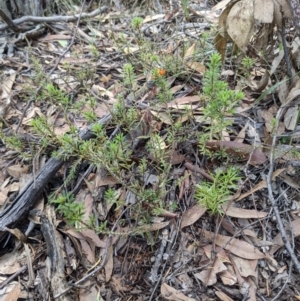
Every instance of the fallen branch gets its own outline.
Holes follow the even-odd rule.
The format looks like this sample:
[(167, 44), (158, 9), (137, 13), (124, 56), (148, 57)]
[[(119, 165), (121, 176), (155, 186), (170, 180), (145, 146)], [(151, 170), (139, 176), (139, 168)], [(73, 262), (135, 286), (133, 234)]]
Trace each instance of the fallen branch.
[[(96, 16), (104, 12), (108, 9), (105, 5), (89, 13), (76, 14), (72, 16), (53, 16), (49, 17), (29, 16), (25, 16), (18, 19), (13, 20), (13, 25), (18, 25), (26, 22), (43, 23), (64, 22), (72, 22), (78, 20), (79, 18), (82, 19), (91, 18)], [(4, 25), (0, 25), (0, 31), (6, 29), (10, 26), (6, 24), (2, 24)]]

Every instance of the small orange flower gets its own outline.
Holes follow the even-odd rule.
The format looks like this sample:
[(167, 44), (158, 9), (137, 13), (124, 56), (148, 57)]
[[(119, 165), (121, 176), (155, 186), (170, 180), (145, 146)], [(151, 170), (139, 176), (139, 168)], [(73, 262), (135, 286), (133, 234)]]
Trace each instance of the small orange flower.
[(158, 73), (161, 77), (162, 76), (166, 75), (166, 70), (164, 69), (158, 69)]
[(166, 70), (164, 69), (158, 69), (160, 68), (156, 69), (153, 71), (152, 79), (157, 79), (165, 75), (166, 75)]

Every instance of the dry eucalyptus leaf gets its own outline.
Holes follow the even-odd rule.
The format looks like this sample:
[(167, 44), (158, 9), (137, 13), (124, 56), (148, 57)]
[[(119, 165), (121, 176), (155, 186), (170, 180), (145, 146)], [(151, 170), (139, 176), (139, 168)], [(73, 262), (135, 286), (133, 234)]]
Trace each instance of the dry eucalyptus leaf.
[(284, 101), (283, 104), (286, 105), (288, 104), (298, 96), (300, 95), (300, 88), (297, 87), (293, 88), (292, 87), (292, 91), (291, 89), (288, 95)]
[(235, 1), (230, 1), (230, 2), (226, 8), (224, 9), (219, 17), (219, 21), (218, 26), (219, 34), (223, 37), (227, 39), (229, 38), (226, 29), (226, 23), (228, 16), (229, 13), (234, 4), (240, 0), (233, 0)]
[(253, 13), (254, 7), (253, 0), (241, 0), (235, 4), (231, 9), (228, 15), (226, 22), (226, 26), (227, 32), (232, 39), (236, 44), (242, 51), (246, 51), (246, 47), (248, 44), (253, 34), (254, 30), (254, 18)]
[(292, 19), (292, 14), (289, 5), (289, 1), (285, 0), (277, 0), (275, 1), (274, 2), (274, 18), (275, 22), (278, 26), (280, 29), (282, 26), (282, 19), (283, 15), (288, 19)]
[(223, 263), (219, 258), (215, 258), (213, 265), (209, 266), (208, 268), (204, 270), (199, 273), (196, 273), (193, 275), (203, 282), (204, 285), (209, 286), (214, 285), (217, 281), (217, 274), (227, 270), (226, 266)]
[(17, 239), (23, 243), (26, 243), (27, 239), (27, 238), (18, 228), (10, 229), (6, 227), (4, 229), (15, 236)]
[(207, 209), (203, 208), (198, 204), (195, 205), (184, 212), (182, 216), (181, 226), (180, 228), (182, 229), (193, 224), (205, 213)]
[[(17, 283), (14, 287), (5, 297), (5, 299), (0, 298), (2, 299), (0, 300), (7, 301), (15, 301), (19, 300), (20, 295), (21, 291), (21, 284), (19, 283)], [(2, 293), (1, 295), (3, 296)]]
[(257, 279), (258, 275), (257, 266), (257, 260), (247, 260), (240, 257), (239, 256), (231, 255), (231, 259), (232, 259), (235, 265), (239, 270), (240, 275), (244, 277), (252, 276)]
[[(289, 237), (287, 238), (289, 239), (294, 239), (300, 235), (300, 218), (296, 219), (286, 226), (285, 229), (287, 233), (292, 229), (293, 231), (293, 238)], [(280, 232), (274, 237), (273, 242), (274, 244), (269, 252), (271, 256), (272, 255), (280, 248), (285, 245), (282, 239), (281, 233)]]
[(88, 280), (85, 282), (83, 287), (79, 289), (79, 300), (82, 301), (88, 301), (95, 300), (100, 301), (104, 299), (99, 299), (100, 294), (99, 293), (99, 288), (94, 284), (94, 280), (92, 279), (93, 280)]
[(166, 300), (175, 301), (196, 301), (196, 299), (192, 298), (190, 298), (186, 296), (178, 290), (170, 286), (165, 283), (164, 282), (161, 286), (161, 293), (162, 297)]
[[(91, 240), (97, 247), (104, 248), (106, 247), (106, 242), (100, 239), (98, 235), (95, 231), (90, 229), (85, 229), (87, 230), (82, 230), (80, 231), (82, 235)], [(75, 236), (74, 234), (73, 236)]]
[(298, 106), (291, 106), (293, 107), (289, 107), (285, 114), (284, 119), (284, 124), (287, 129), (292, 131), (295, 130), (298, 120), (299, 109)]
[(262, 117), (265, 121), (265, 125), (268, 132), (271, 133), (274, 129), (274, 121), (273, 123), (274, 115), (268, 110), (262, 110), (261, 113)]
[(233, 274), (235, 273), (233, 273), (228, 270), (224, 270), (226, 271), (222, 271), (219, 275), (224, 285), (228, 285), (232, 286), (232, 285), (236, 284), (237, 280), (237, 277)]
[(189, 47), (186, 51), (184, 57), (185, 60), (190, 58), (193, 57), (195, 50), (195, 48), (196, 44), (194, 43), (195, 44), (191, 44), (193, 45)]
[(288, 78), (286, 75), (283, 79), (284, 80), (286, 80), (279, 86), (278, 91), (278, 96), (281, 103), (284, 103), (285, 98), (286, 99), (289, 92)]
[(233, 301), (233, 299), (232, 299), (223, 292), (221, 291), (216, 291), (215, 293), (218, 298), (222, 301)]
[(246, 160), (250, 159), (250, 164), (256, 165), (257, 164), (263, 164), (267, 159), (266, 155), (258, 149), (250, 145), (233, 141), (210, 141), (206, 143), (206, 147), (210, 150), (218, 150), (223, 149), (225, 150), (227, 154), (229, 154), (233, 156), (238, 156), (240, 160)]
[(273, 60), (272, 65), (270, 71), (270, 75), (272, 75), (276, 70), (282, 60), (284, 56), (284, 52), (282, 49), (278, 54)]
[(17, 179), (21, 177), (21, 175), (26, 174), (24, 173), (28, 173), (29, 168), (28, 165), (22, 165), (24, 166), (18, 165), (12, 165), (8, 167), (7, 166), (7, 171), (12, 177), (17, 178)]
[(191, 69), (197, 72), (202, 75), (205, 73), (206, 69), (205, 65), (199, 62), (186, 62), (186, 65)]
[[(261, 182), (256, 185), (249, 191), (239, 196), (239, 198), (235, 201), (239, 201), (248, 196), (253, 194), (255, 192), (266, 187), (267, 187), (267, 182), (266, 180), (262, 180)], [(282, 173), (285, 169), (283, 168), (284, 169), (279, 169), (275, 171), (272, 175), (272, 180), (273, 180)]]
[(221, 246), (225, 246), (224, 248), (234, 254), (242, 258), (249, 259), (260, 259), (265, 258), (265, 255), (260, 251), (256, 248), (250, 244), (244, 241), (227, 236), (221, 235), (220, 234), (216, 236), (215, 233), (209, 231), (203, 230), (202, 233), (206, 239), (208, 239), (215, 242), (215, 244)]
[(224, 211), (227, 216), (229, 216), (237, 218), (262, 218), (267, 216), (268, 214), (268, 212), (260, 212), (256, 210), (252, 210), (239, 208), (232, 205), (231, 204), (228, 208), (227, 205), (224, 205), (223, 208)]
[(230, 0), (225, 0), (221, 1), (212, 8), (213, 11), (220, 10), (224, 9), (226, 6), (228, 4), (232, 1)]
[(181, 105), (184, 105), (186, 107), (190, 107), (191, 104), (196, 102), (200, 102), (201, 100), (199, 96), (197, 95), (193, 95), (195, 96), (186, 96), (178, 98), (168, 103), (168, 108), (178, 108), (180, 104)]
[(110, 246), (107, 251), (107, 260), (104, 267), (105, 269), (105, 279), (107, 283), (111, 278), (113, 271), (113, 246)]
[(254, 0), (254, 19), (259, 22), (264, 23), (272, 23), (274, 18), (274, 4), (273, 0)]
[(26, 254), (24, 249), (19, 249), (21, 250), (14, 250), (14, 252), (8, 253), (0, 257), (0, 274), (6, 274), (10, 275), (13, 274), (19, 270), (22, 266), (22, 265), (26, 263)]

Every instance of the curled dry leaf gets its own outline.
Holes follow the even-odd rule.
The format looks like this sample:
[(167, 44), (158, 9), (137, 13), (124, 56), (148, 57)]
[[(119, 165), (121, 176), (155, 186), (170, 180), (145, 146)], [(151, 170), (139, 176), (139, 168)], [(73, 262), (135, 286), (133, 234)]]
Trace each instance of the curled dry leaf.
[(229, 13), (226, 22), (226, 26), (227, 32), (231, 38), (242, 51), (246, 51), (246, 47), (249, 42), (252, 35), (254, 31), (254, 7), (253, 0), (242, 0), (234, 4)]
[(15, 236), (20, 242), (25, 243), (27, 242), (27, 236), (24, 235), (18, 228), (10, 229), (6, 227), (3, 229), (9, 232)]
[(226, 52), (227, 43), (227, 39), (222, 36), (221, 34), (217, 34), (215, 38), (214, 39), (214, 44), (217, 50), (221, 55), (222, 59), (222, 63), (224, 61)]
[(263, 164), (267, 159), (266, 155), (258, 149), (255, 149), (253, 146), (246, 144), (233, 141), (211, 141), (206, 143), (207, 148), (211, 150), (216, 150), (225, 149), (226, 153), (231, 154), (235, 156), (239, 156), (240, 159), (248, 160), (250, 157), (250, 164), (256, 165), (257, 164)]
[(260, 80), (261, 81), (256, 82), (256, 86), (253, 90), (257, 92), (262, 92), (267, 86), (269, 82), (269, 73), (266, 69), (265, 72)]
[[(95, 256), (94, 252), (91, 247), (88, 243), (86, 239), (80, 232), (69, 229), (70, 230), (65, 231), (64, 233), (69, 236), (69, 237), (72, 241), (74, 246), (81, 257), (82, 255), (82, 253), (84, 253), (89, 262), (93, 264), (95, 263)], [(80, 242), (80, 246), (78, 242), (78, 240)]]
[(237, 280), (237, 277), (235, 276), (233, 271), (226, 270), (222, 272), (219, 275), (223, 283), (223, 284), (232, 286), (232, 285), (236, 284)]
[(229, 38), (229, 37), (226, 30), (226, 24), (228, 16), (229, 13), (234, 4), (240, 0), (232, 0), (234, 1), (230, 1), (230, 2), (222, 12), (219, 18), (219, 22), (218, 26), (219, 34), (225, 38), (227, 41)]
[(234, 141), (237, 142), (238, 142), (242, 143), (244, 140), (246, 136), (246, 130), (248, 129), (249, 125), (249, 121), (247, 121), (245, 125), (240, 131), (236, 137)]

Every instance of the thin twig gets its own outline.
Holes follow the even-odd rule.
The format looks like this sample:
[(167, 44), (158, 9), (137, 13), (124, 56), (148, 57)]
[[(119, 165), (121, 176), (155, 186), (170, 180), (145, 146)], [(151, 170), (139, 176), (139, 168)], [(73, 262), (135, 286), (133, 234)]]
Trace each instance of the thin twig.
[[(282, 237), (282, 239), (287, 250), (291, 257), (292, 262), (293, 262), (298, 273), (300, 273), (300, 264), (294, 252), (291, 244), (287, 237), (286, 231), (283, 225), (279, 211), (277, 206), (276, 201), (274, 198), (271, 181), (272, 183), (272, 176), (274, 168), (274, 153), (276, 144), (277, 136), (278, 135), (274, 134), (271, 149), (270, 156), (269, 161), (270, 159), (270, 164), (269, 171), (266, 178), (267, 183), (268, 193), (269, 199), (274, 210), (275, 215), (277, 222), (278, 227)], [(274, 133), (278, 132), (277, 131), (278, 125), (282, 115), (284, 107), (288, 104), (282, 107), (278, 110), (276, 118), (277, 122), (277, 124)]]
[(2, 289), (3, 288), (13, 280), (22, 273), (27, 270), (28, 267), (29, 266), (25, 265), (22, 267), (17, 271), (0, 284), (0, 289)]
[(163, 276), (163, 272), (165, 269), (168, 261), (167, 260), (163, 266), (161, 274), (157, 282), (156, 283), (156, 284), (152, 291), (151, 295), (149, 299), (149, 301), (152, 301), (153, 298), (159, 284), (160, 283)]
[(279, 30), (280, 33), (282, 37), (282, 43), (284, 52), (284, 56), (286, 64), (287, 70), (287, 74), (289, 78), (289, 83), (291, 86), (292, 82), (292, 69), (289, 54), (289, 50), (287, 46), (286, 38), (285, 23), (284, 17), (282, 14), (283, 25), (281, 30)]
[(283, 292), (286, 286), (289, 281), (291, 276), (293, 263), (291, 259), (289, 267), (289, 273), (287, 278), (285, 282), (278, 293), (271, 301), (276, 301), (280, 296)]

